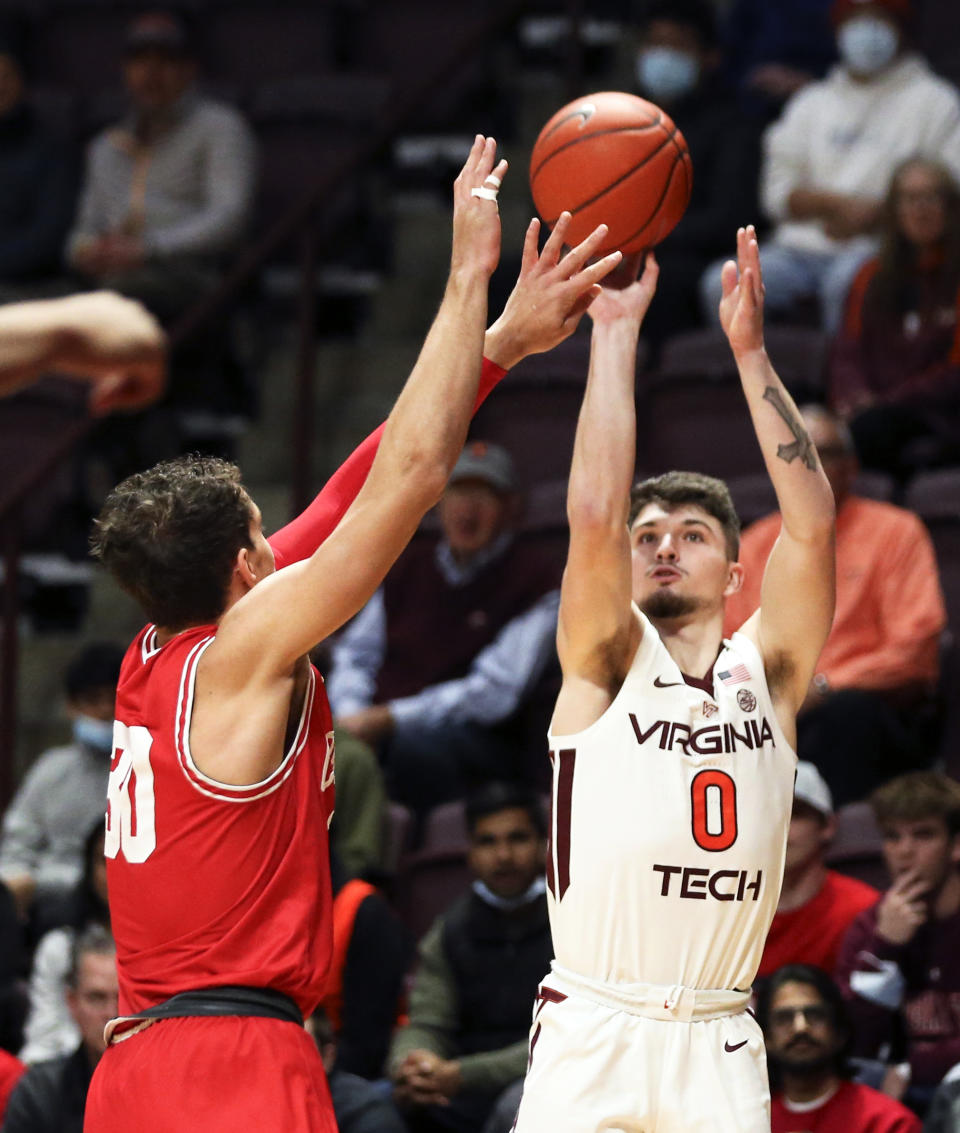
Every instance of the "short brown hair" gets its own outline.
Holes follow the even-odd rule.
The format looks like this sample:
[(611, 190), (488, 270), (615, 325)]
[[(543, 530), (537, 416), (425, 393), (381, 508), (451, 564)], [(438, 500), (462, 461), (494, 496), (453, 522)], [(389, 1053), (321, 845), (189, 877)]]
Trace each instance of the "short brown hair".
[(629, 521), (631, 526), (643, 508), (650, 503), (657, 503), (669, 510), (688, 504), (697, 506), (717, 520), (723, 528), (729, 561), (736, 561), (739, 554), (740, 522), (727, 485), (721, 480), (701, 473), (682, 471), (673, 471), (639, 482), (632, 488)]
[(236, 465), (224, 460), (196, 454), (167, 461), (125, 479), (108, 496), (96, 521), (90, 547), (123, 589), (139, 602), (149, 619), (159, 626), (177, 629), (215, 622), (223, 612), (235, 558), (240, 548), (253, 546), (250, 539), (251, 505)]
[(898, 821), (916, 821), (937, 817), (944, 821), (951, 835), (960, 834), (960, 784), (942, 774), (932, 771), (918, 771), (902, 775), (884, 784), (873, 792), (870, 801), (878, 825), (882, 828)]

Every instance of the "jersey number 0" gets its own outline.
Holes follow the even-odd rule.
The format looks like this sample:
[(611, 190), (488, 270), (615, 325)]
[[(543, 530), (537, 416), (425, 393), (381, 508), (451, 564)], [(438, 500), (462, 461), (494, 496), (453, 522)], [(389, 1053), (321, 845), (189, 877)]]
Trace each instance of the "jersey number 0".
[[(730, 848), (738, 837), (736, 783), (730, 775), (717, 769), (705, 769), (696, 774), (691, 783), (691, 829), (694, 840), (699, 847), (710, 852), (720, 852)], [(576, 753), (575, 749), (564, 749), (549, 754), (555, 773), (556, 789), (548, 843), (547, 866), (547, 883), (556, 900), (561, 900), (569, 885), (570, 843), (572, 812), (572, 794)]]
[(148, 729), (142, 726), (129, 727), (117, 721), (114, 725), (112, 765), (108, 781), (108, 803), (105, 838), (105, 857), (115, 858), (120, 851), (129, 863), (142, 863), (148, 859), (156, 847), (154, 781), (150, 757), (153, 738)]

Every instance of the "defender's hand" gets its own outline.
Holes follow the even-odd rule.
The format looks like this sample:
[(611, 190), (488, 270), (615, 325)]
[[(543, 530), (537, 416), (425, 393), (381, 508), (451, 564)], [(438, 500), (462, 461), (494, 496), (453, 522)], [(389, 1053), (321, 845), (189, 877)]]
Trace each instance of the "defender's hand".
[(507, 170), (507, 160), (502, 160), (495, 165), (496, 141), (478, 134), (466, 162), (454, 184), (453, 239), (451, 273), (474, 269), (491, 276), (499, 261), (501, 242), (501, 227), (496, 195)]
[(594, 263), (589, 262), (607, 234), (607, 226), (601, 225), (577, 246), (563, 255), (564, 239), (572, 217), (564, 211), (558, 219), (542, 251), (538, 253), (539, 220), (533, 218), (526, 233), (520, 273), (502, 314), (487, 332), (484, 349), (485, 356), (507, 370), (528, 355), (548, 351), (573, 333), (583, 315), (600, 293), (599, 283), (621, 262), (622, 254), (616, 250)]
[(763, 305), (764, 291), (755, 229), (752, 225), (737, 231), (737, 262), (727, 261), (722, 267), (722, 297), (719, 307), (720, 321), (735, 357), (754, 351), (763, 349)]

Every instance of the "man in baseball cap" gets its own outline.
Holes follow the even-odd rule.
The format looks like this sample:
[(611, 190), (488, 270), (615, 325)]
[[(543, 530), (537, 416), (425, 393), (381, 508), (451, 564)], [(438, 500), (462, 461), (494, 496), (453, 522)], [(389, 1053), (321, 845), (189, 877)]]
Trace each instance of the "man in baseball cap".
[(831, 794), (827, 784), (813, 763), (801, 760), (797, 766), (793, 809), (787, 844), (784, 878), (778, 909), (771, 926), (758, 973), (758, 979), (764, 979), (785, 964), (810, 964), (832, 974), (843, 937), (856, 915), (876, 902), (879, 893), (871, 886), (827, 868), (825, 855), (836, 829)]
[(544, 733), (547, 718), (532, 720), (525, 714), (554, 650), (560, 568), (537, 547), (513, 536), (516, 497), (512, 458), (501, 446), (481, 440), (469, 441), (452, 471), (439, 508), (440, 538), (414, 538), (379, 590), (335, 644), (327, 687), (337, 724), (377, 747), (386, 766), (391, 797), (421, 810), (464, 794), (472, 787), (491, 778), (516, 778), (524, 766), (525, 736)]

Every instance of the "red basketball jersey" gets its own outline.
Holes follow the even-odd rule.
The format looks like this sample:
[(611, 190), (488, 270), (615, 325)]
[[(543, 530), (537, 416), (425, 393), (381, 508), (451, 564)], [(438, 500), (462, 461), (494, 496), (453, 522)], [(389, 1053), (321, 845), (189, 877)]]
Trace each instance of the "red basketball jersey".
[(197, 664), (216, 634), (216, 626), (190, 628), (159, 647), (154, 626), (148, 626), (130, 646), (122, 667), (117, 696), (106, 827), (108, 885), (118, 962), (121, 1015), (136, 1012), (185, 990), (226, 985), (268, 987), (289, 995), (307, 1016), (319, 999), (332, 948), (328, 831), (334, 804), (334, 745), (332, 719), (320, 676), (312, 669), (297, 733), (278, 768), (262, 782), (248, 786), (223, 785), (202, 774), (191, 758), (189, 735)]

